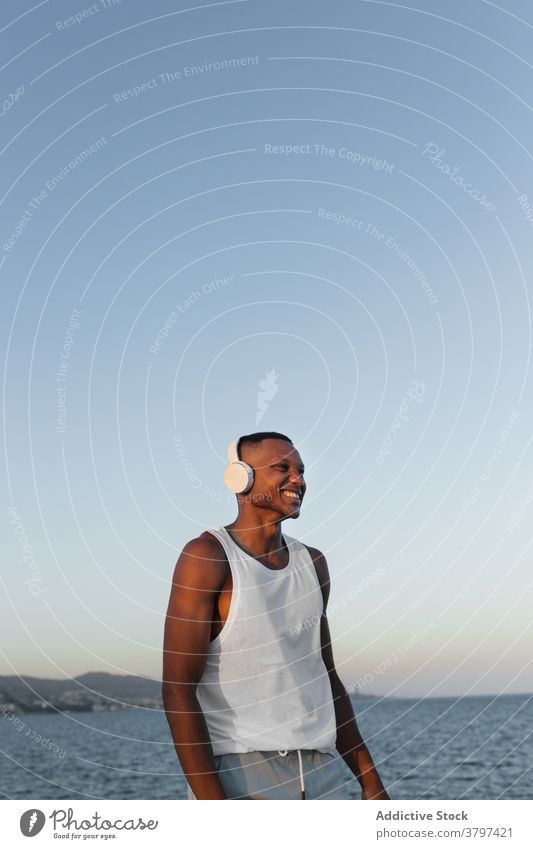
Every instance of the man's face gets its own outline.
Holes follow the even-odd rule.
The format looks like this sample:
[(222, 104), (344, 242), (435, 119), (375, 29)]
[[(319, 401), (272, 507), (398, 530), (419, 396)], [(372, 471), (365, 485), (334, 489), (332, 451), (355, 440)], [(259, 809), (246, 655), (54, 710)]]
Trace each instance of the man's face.
[(304, 465), (298, 452), (288, 441), (277, 439), (266, 439), (255, 445), (243, 445), (240, 457), (254, 469), (254, 483), (251, 490), (244, 496), (255, 508), (268, 509), (285, 518), (298, 518), (306, 487), (304, 476)]

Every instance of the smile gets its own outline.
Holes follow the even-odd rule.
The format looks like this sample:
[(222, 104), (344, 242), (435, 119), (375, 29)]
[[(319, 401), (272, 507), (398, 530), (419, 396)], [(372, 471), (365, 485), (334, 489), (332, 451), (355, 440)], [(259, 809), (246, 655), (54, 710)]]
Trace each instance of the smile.
[(289, 501), (293, 504), (297, 506), (301, 505), (301, 498), (299, 493), (289, 490), (281, 490), (281, 494)]

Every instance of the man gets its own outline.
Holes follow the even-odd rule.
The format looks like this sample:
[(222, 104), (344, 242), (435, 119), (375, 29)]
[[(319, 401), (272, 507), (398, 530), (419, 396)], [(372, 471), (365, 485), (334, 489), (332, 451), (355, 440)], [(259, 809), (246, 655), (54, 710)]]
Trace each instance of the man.
[(230, 525), (208, 531), (187, 543), (176, 564), (165, 626), (163, 682), (164, 706), (178, 756), (189, 785), (189, 799), (355, 799), (355, 779), (346, 777), (338, 753), (359, 781), (363, 799), (389, 799), (354, 718), (350, 700), (335, 670), (326, 611), (331, 582), (323, 553), (281, 533), (281, 522), (298, 518), (306, 488), (303, 463), (290, 438), (278, 433), (266, 432), (243, 436), (229, 447), (225, 482), (237, 494), (238, 518)]

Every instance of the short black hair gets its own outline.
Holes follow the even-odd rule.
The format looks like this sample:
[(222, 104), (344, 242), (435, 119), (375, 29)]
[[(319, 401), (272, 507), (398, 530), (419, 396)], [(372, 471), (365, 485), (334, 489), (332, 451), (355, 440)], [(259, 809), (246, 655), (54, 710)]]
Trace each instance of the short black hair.
[(237, 444), (237, 454), (240, 458), (240, 449), (243, 444), (255, 445), (267, 439), (278, 439), (286, 441), (293, 445), (292, 440), (287, 436), (277, 432), (257, 432), (247, 435), (241, 436)]

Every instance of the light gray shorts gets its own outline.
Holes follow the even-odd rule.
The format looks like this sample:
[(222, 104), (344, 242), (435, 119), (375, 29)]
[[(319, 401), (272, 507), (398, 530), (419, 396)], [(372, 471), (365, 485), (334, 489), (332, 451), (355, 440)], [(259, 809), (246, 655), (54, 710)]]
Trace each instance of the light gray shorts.
[[(229, 799), (254, 800), (301, 800), (301, 778), (303, 777), (305, 799), (351, 800), (361, 798), (361, 790), (358, 782), (339, 755), (335, 753), (326, 753), (315, 750), (300, 750), (301, 761), (298, 755), (298, 750), (285, 753), (274, 751), (261, 751), (219, 755), (214, 758), (220, 780)], [(188, 799), (196, 799), (192, 791), (188, 786)]]

